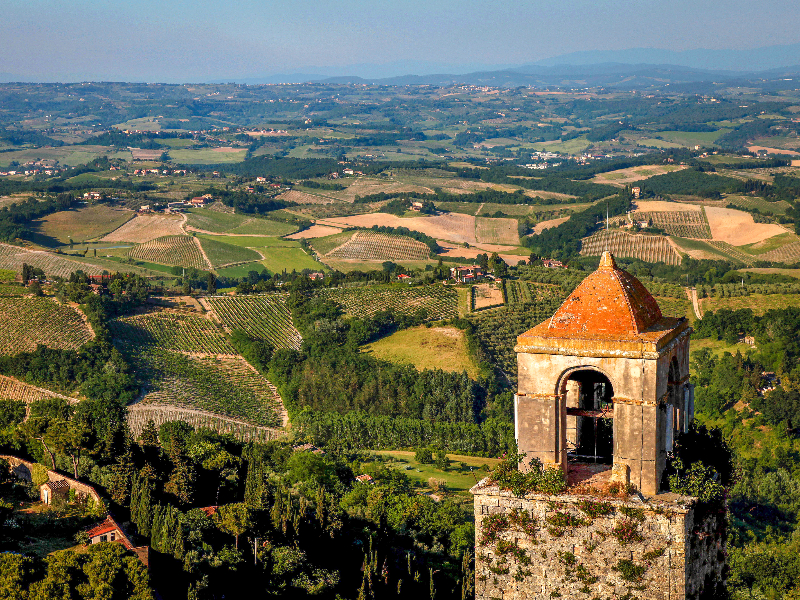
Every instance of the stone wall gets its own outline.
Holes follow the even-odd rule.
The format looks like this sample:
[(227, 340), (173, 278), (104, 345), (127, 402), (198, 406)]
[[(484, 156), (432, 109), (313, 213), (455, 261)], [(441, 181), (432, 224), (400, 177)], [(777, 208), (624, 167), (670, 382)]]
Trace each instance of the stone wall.
[[(47, 470), (49, 481), (65, 480), (68, 484), (70, 488), (75, 490), (77, 494), (90, 497), (98, 504), (102, 503), (100, 496), (92, 486), (84, 483), (52, 470)], [(32, 481), (31, 469), (33, 468), (34, 463), (11, 455), (0, 455), (0, 459), (8, 461), (12, 472), (18, 479), (22, 479), (28, 481)]]
[(474, 488), (476, 535), (476, 599), (523, 600), (566, 598), (581, 600), (631, 599), (678, 600), (698, 598), (702, 592), (724, 584), (726, 557), (724, 543), (725, 515), (706, 511), (702, 516), (691, 498), (666, 493), (644, 502), (589, 496), (530, 494), (521, 499), (482, 482)]

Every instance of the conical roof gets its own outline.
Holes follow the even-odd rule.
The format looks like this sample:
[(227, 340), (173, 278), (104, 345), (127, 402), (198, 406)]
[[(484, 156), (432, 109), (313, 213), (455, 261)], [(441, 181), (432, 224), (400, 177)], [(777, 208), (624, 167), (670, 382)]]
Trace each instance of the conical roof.
[(549, 321), (547, 328), (548, 334), (560, 337), (606, 336), (623, 337), (636, 336), (646, 331), (662, 319), (662, 314), (655, 299), (637, 279), (628, 273), (618, 268), (611, 253), (606, 251), (602, 256), (599, 268), (585, 279), (562, 304)]

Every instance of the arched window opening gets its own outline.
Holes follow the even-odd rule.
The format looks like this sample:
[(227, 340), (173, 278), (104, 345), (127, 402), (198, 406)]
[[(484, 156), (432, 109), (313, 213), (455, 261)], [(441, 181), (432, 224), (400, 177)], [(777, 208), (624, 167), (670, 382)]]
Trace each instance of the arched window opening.
[(576, 371), (571, 374), (564, 384), (564, 393), (566, 397), (566, 417), (567, 457), (570, 463), (591, 463), (601, 465), (609, 465), (613, 463), (613, 399), (614, 393), (612, 385), (608, 378), (600, 372), (590, 369)]

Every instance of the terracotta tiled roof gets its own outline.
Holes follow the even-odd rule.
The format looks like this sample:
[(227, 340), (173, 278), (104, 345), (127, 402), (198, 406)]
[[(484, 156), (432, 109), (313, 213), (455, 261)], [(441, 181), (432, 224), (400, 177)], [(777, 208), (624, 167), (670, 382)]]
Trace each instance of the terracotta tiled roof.
[(549, 321), (547, 327), (547, 334), (558, 337), (608, 336), (617, 339), (638, 336), (663, 319), (656, 300), (635, 277), (618, 268), (611, 253), (606, 251), (602, 257), (599, 268), (585, 279), (563, 303)]
[(59, 480), (50, 481), (42, 485), (49, 487), (48, 488), (53, 491), (67, 490), (69, 489), (69, 485), (67, 481), (63, 479)]
[(114, 520), (109, 517), (107, 517), (105, 521), (88, 530), (87, 533), (90, 538), (105, 534), (115, 530), (119, 530), (119, 527)]

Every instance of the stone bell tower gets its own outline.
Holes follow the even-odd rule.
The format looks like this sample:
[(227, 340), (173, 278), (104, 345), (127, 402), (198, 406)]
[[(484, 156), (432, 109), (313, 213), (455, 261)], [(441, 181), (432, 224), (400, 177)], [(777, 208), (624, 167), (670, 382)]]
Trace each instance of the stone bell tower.
[(658, 494), (665, 463), (676, 433), (686, 430), (693, 417), (693, 395), (689, 381), (689, 338), (692, 330), (685, 318), (663, 317), (655, 300), (637, 279), (616, 267), (612, 254), (604, 253), (599, 268), (580, 284), (551, 318), (519, 336), (516, 349), (518, 360), (518, 393), (515, 400), (516, 435), (519, 451), (550, 465), (557, 465), (568, 474), (570, 464), (611, 462), (615, 479), (632, 483), (641, 493)]
[(693, 418), (694, 402), (689, 377), (689, 323), (682, 318), (663, 317), (656, 301), (636, 278), (618, 268), (611, 253), (605, 252), (598, 269), (584, 280), (549, 319), (519, 336), (515, 348), (518, 359), (518, 392), (515, 397), (515, 431), (519, 451), (527, 455), (520, 467), (524, 471), (530, 458), (538, 458), (546, 468), (563, 470), (568, 488), (561, 494), (528, 493), (518, 497), (487, 478), (473, 488), (476, 530), (476, 599), (549, 600), (556, 598), (637, 598), (659, 600), (683, 600), (717, 592), (725, 583), (724, 515), (697, 504), (696, 499), (662, 491), (662, 477), (676, 434), (687, 429)]

